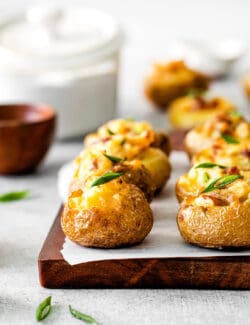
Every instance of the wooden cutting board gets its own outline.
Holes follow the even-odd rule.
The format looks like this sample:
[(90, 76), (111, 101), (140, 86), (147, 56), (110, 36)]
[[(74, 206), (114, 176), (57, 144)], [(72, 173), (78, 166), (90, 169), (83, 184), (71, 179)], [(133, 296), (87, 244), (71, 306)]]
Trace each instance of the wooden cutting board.
[(60, 226), (61, 208), (48, 235), (40, 252), (38, 261), (40, 282), (42, 286), (49, 288), (198, 288), (221, 289), (250, 289), (250, 256), (245, 256), (186, 258), (164, 258), (109, 260), (84, 263), (76, 265), (70, 265), (64, 260), (60, 251), (63, 245), (65, 237)]

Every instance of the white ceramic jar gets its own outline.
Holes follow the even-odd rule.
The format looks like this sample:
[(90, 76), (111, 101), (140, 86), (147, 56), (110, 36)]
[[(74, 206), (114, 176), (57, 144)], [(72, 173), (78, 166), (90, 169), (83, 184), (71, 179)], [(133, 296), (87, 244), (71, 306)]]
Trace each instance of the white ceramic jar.
[(54, 107), (58, 114), (58, 137), (63, 138), (81, 135), (92, 130), (102, 123), (114, 116), (116, 101), (119, 54), (121, 43), (121, 32), (119, 27), (112, 17), (96, 10), (70, 6), (61, 8), (49, 7), (40, 7), (32, 8), (26, 13), (0, 23), (0, 103), (22, 102), (46, 103)]

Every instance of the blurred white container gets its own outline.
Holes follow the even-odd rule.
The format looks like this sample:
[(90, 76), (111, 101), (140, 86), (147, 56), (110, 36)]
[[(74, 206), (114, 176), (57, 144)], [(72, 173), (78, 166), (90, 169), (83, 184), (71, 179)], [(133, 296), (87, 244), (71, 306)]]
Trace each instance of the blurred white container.
[(58, 137), (63, 138), (81, 135), (95, 128), (100, 124), (114, 116), (116, 101), (119, 55), (122, 39), (120, 28), (114, 19), (108, 15), (93, 9), (89, 9), (79, 6), (61, 7), (44, 6), (32, 8), (27, 12), (0, 23), (0, 102), (41, 102), (46, 103), (54, 107), (58, 114)]

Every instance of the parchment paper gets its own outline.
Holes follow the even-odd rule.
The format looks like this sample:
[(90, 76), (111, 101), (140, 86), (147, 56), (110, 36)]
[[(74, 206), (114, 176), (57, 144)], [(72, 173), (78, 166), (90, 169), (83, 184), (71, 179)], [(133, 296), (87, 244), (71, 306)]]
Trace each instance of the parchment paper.
[[(176, 217), (179, 205), (175, 197), (174, 190), (175, 182), (179, 176), (189, 169), (189, 163), (184, 152), (173, 152), (171, 156), (171, 161), (173, 168), (171, 178), (163, 191), (151, 204), (154, 216), (154, 226), (147, 238), (139, 245), (134, 247), (117, 249), (95, 249), (82, 247), (66, 239), (61, 252), (65, 260), (72, 265), (92, 261), (116, 259), (143, 258), (186, 257), (232, 256), (250, 255), (250, 249), (234, 252), (207, 249), (201, 248), (187, 244), (183, 241), (179, 233), (176, 222)], [(59, 184), (59, 192), (64, 200), (67, 197), (68, 185), (72, 175), (72, 165), (68, 164), (63, 167), (59, 173), (58, 186)]]

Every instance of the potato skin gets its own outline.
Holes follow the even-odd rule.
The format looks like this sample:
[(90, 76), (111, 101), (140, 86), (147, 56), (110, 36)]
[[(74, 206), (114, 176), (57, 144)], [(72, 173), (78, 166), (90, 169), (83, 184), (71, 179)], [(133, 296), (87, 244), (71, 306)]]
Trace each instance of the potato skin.
[(155, 136), (154, 142), (151, 144), (151, 148), (152, 147), (158, 148), (161, 149), (168, 157), (171, 151), (170, 138), (169, 140), (168, 134), (164, 133), (166, 132), (162, 132), (158, 131), (160, 132), (155, 132), (154, 136)]
[(228, 113), (235, 110), (235, 108), (233, 104), (227, 100), (221, 97), (217, 97), (207, 100), (200, 96), (185, 96), (180, 98), (179, 98), (172, 102), (168, 110), (168, 116), (169, 120), (173, 127), (177, 128), (190, 129), (199, 125), (214, 117), (220, 113)]
[(134, 165), (132, 160), (130, 163), (119, 164), (115, 166), (112, 168), (112, 172), (121, 172), (125, 174), (120, 178), (125, 182), (136, 186), (143, 192), (148, 202), (151, 202), (154, 196), (155, 189), (156, 191), (155, 185), (149, 170), (147, 170), (145, 166), (143, 164), (139, 164), (139, 166), (135, 166), (137, 165), (137, 161), (133, 161), (136, 163)]
[(168, 158), (166, 154), (161, 150), (157, 148), (150, 148), (146, 150), (142, 153), (142, 154), (138, 156), (138, 159), (142, 161), (143, 164), (150, 173), (151, 176), (156, 190), (156, 193), (159, 193), (162, 189), (166, 183), (170, 176), (171, 170), (171, 166)]
[[(77, 206), (70, 207), (68, 202), (65, 206), (61, 221), (62, 228), (66, 236), (75, 242), (83, 246), (103, 248), (114, 248), (135, 245), (143, 241), (150, 231), (153, 224), (153, 215), (150, 207), (144, 195), (139, 188), (131, 184), (122, 183), (120, 187), (118, 182), (118, 186), (114, 187), (113, 195), (119, 194), (119, 199), (116, 204), (109, 204), (110, 195), (102, 195), (102, 204), (97, 204), (85, 209)], [(99, 187), (99, 193), (96, 195), (101, 195), (110, 182)], [(116, 180), (111, 182), (117, 182)]]
[(182, 203), (178, 212), (177, 221), (180, 233), (186, 242), (203, 247), (210, 248), (246, 248), (250, 247), (250, 216), (249, 212), (250, 206), (250, 201), (248, 200), (243, 203), (235, 202), (226, 206), (203, 207), (199, 206), (189, 205)]

